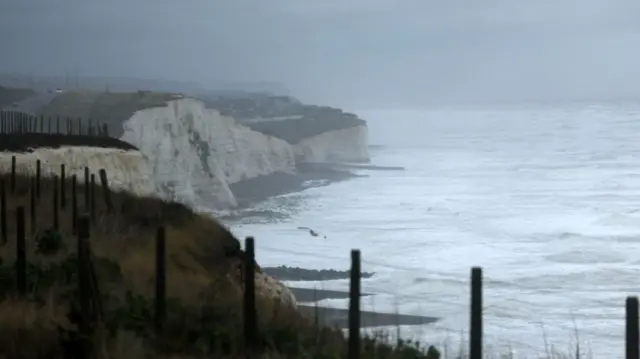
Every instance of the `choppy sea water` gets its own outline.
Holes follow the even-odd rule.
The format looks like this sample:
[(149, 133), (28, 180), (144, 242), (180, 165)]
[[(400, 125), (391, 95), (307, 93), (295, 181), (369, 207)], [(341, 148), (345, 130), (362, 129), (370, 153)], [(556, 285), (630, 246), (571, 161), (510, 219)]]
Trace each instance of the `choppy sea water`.
[[(319, 269), (348, 269), (351, 248), (362, 249), (363, 269), (377, 274), (363, 281), (362, 290), (377, 294), (363, 299), (364, 309), (441, 317), (437, 324), (401, 328), (401, 335), (433, 343), (448, 342), (449, 350), (456, 351), (461, 337), (468, 336), (469, 277), (471, 265), (484, 267), (485, 344), (489, 352), (512, 351), (529, 356), (545, 352), (545, 339), (562, 353), (575, 349), (576, 333), (583, 352), (598, 358), (623, 358), (625, 296), (640, 293), (640, 107), (574, 105), (562, 107), (370, 113), (372, 141), (387, 146), (372, 150), (374, 164), (406, 166), (406, 171), (362, 171), (370, 176), (274, 198), (259, 206), (287, 214), (275, 220), (247, 219), (231, 228), (236, 234), (256, 236), (258, 262), (264, 266), (288, 265)], [(295, 284), (301, 286), (348, 290), (347, 280)], [(323, 305), (347, 308), (348, 300), (325, 300)], [(308, 226), (328, 237), (312, 237), (298, 226)]]

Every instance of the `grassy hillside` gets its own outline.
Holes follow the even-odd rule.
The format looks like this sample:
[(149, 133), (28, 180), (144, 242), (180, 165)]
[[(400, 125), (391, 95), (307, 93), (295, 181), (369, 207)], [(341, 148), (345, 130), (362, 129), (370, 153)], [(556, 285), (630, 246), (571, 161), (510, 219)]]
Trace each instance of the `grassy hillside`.
[(25, 88), (12, 88), (0, 86), (0, 108), (10, 106), (15, 103), (23, 100), (34, 94), (33, 90)]
[[(240, 272), (243, 256), (238, 240), (221, 224), (209, 217), (195, 213), (183, 205), (121, 193), (112, 193), (115, 210), (109, 213), (102, 201), (96, 199), (96, 220), (92, 223), (90, 244), (103, 313), (90, 338), (98, 358), (237, 358), (243, 352), (242, 297), (243, 288)], [(59, 211), (60, 227), (58, 231), (52, 229), (54, 187), (52, 179), (43, 181), (34, 221), (30, 220), (30, 178), (18, 176), (16, 193), (7, 195), (8, 242), (0, 246), (0, 358), (67, 358), (78, 350), (77, 256), (69, 199), (65, 210)], [(261, 358), (346, 358), (346, 341), (341, 331), (313, 326), (313, 320), (261, 293), (257, 293), (256, 307), (258, 312), (258, 344), (256, 349)], [(164, 332), (160, 335), (153, 334), (155, 239), (158, 226), (166, 228), (168, 315)], [(19, 206), (26, 207), (27, 298), (19, 298), (16, 294), (16, 211)], [(413, 347), (402, 345), (397, 349), (377, 340), (363, 340), (362, 358), (427, 358)], [(84, 211), (84, 188), (80, 185), (78, 192), (79, 211)], [(9, 176), (1, 173), (0, 181), (9, 184)], [(428, 358), (437, 359), (437, 352), (432, 348)], [(95, 198), (100, 198), (100, 188), (95, 187)]]

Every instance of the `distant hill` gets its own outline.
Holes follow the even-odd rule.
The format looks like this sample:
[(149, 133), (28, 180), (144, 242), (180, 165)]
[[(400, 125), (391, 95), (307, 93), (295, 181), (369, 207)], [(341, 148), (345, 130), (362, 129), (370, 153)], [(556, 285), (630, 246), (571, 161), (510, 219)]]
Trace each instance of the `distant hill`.
[(45, 91), (59, 88), (67, 90), (84, 90), (122, 92), (134, 92), (140, 90), (162, 92), (181, 92), (193, 96), (227, 94), (236, 94), (258, 92), (263, 92), (275, 95), (288, 95), (289, 91), (283, 84), (275, 82), (224, 82), (207, 84), (185, 81), (161, 80), (136, 78), (132, 77), (81, 76), (36, 76), (21, 74), (0, 74), (0, 84), (9, 87), (31, 88), (37, 91)]
[(35, 92), (28, 88), (12, 88), (0, 86), (0, 109), (11, 106), (35, 94)]

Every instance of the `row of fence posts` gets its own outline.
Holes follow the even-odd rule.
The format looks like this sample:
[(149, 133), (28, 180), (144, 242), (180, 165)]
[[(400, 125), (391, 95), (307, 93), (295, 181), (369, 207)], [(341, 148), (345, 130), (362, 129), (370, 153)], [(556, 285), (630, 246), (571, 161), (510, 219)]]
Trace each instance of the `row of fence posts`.
[[(89, 339), (95, 321), (100, 320), (102, 311), (99, 289), (92, 263), (89, 241), (91, 219), (95, 220), (95, 210), (94, 177), (85, 167), (85, 209), (89, 208), (89, 213), (83, 213), (74, 219), (77, 238), (79, 273), (78, 283), (81, 308), (81, 330)], [(255, 303), (255, 245), (253, 237), (247, 237), (245, 241), (244, 270), (244, 327), (245, 347), (248, 353), (257, 346), (257, 315)], [(359, 250), (352, 250), (351, 255), (348, 352), (348, 359), (360, 359), (361, 338), (360, 336), (361, 323), (360, 316), (361, 280), (361, 254)], [(469, 359), (483, 359), (483, 276), (481, 267), (472, 267), (471, 272)], [(154, 325), (158, 334), (162, 333), (166, 318), (166, 249), (165, 227), (158, 227), (156, 232), (155, 279), (155, 296)], [(626, 301), (626, 359), (640, 359), (640, 343), (639, 302), (637, 296), (627, 296)], [(17, 280), (18, 294), (24, 297), (27, 293), (26, 270), (27, 260), (26, 256), (25, 211), (24, 207), (18, 207), (16, 213), (17, 242), (16, 249)], [(4, 184), (0, 191), (0, 222), (3, 240), (6, 244), (6, 194)], [(100, 174), (107, 211), (112, 211), (113, 207), (105, 171), (100, 169)], [(35, 199), (39, 198), (39, 178), (32, 182), (31, 199), (31, 221), (35, 224)], [(64, 199), (64, 186), (65, 168), (62, 164), (60, 173), (62, 186), (54, 191), (54, 217), (58, 216), (58, 191)], [(72, 197), (73, 213), (77, 214), (75, 186), (72, 180)], [(91, 343), (87, 339), (85, 356), (87, 359), (92, 351)], [(56, 217), (53, 221), (54, 229), (58, 229), (58, 221)], [(53, 180), (57, 182), (57, 175)], [(64, 207), (64, 200), (60, 204)]]
[[(66, 165), (61, 163), (59, 175), (53, 175), (52, 207), (53, 211), (52, 228), (57, 231), (60, 227), (60, 209), (65, 210), (67, 206), (67, 190), (68, 182), (66, 176)], [(36, 228), (38, 207), (41, 196), (42, 168), (41, 160), (37, 159), (36, 164), (36, 175), (30, 180), (29, 213), (31, 234), (35, 233)], [(94, 222), (96, 218), (96, 183), (95, 174), (91, 173), (88, 167), (84, 167), (84, 207)], [(0, 179), (0, 243), (6, 243), (8, 239), (7, 218), (7, 189), (3, 179)], [(99, 174), (105, 206), (108, 213), (114, 210), (106, 170), (100, 168)], [(78, 210), (77, 177), (74, 173), (71, 177), (71, 195), (72, 227), (75, 231), (78, 218)], [(9, 189), (9, 195), (15, 195), (17, 188), (16, 156), (11, 157), (11, 169)]]
[(0, 134), (35, 133), (47, 134), (82, 135), (101, 137), (109, 137), (109, 130), (106, 123), (94, 123), (91, 119), (87, 120), (87, 125), (83, 127), (83, 122), (81, 118), (72, 119), (68, 117), (64, 118), (57, 116), (54, 119), (51, 115), (46, 118), (42, 115), (36, 116), (20, 112), (12, 111), (0, 111)]

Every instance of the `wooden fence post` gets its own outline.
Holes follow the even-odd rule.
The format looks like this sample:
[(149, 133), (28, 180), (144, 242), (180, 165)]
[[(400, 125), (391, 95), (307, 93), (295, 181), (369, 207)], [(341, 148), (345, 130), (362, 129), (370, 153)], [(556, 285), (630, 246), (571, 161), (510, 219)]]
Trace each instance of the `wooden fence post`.
[(252, 352), (255, 347), (256, 341), (256, 327), (257, 323), (255, 301), (255, 256), (254, 237), (246, 237), (245, 242), (244, 267), (244, 279), (245, 283), (244, 294), (244, 323), (245, 349), (248, 353)]
[(5, 185), (4, 180), (0, 180), (0, 226), (1, 236), (0, 240), (2, 241), (2, 246), (8, 242), (7, 217), (6, 194), (6, 189)]
[(11, 193), (14, 194), (15, 194), (16, 188), (16, 157), (14, 154), (11, 159)]
[(39, 158), (36, 162), (36, 197), (39, 201), (40, 198), (41, 192), (41, 161)]
[(60, 175), (60, 205), (62, 209), (65, 209), (66, 205), (66, 171), (65, 164), (61, 164)]
[(349, 314), (349, 326), (348, 349), (348, 359), (360, 359), (360, 328), (361, 324), (360, 315), (360, 298), (361, 254), (359, 250), (352, 250), (351, 253), (350, 289)]
[(36, 226), (36, 205), (37, 207), (36, 200), (36, 191), (35, 187), (36, 187), (34, 178), (31, 179), (30, 198), (30, 232), (31, 236), (35, 236)]
[(85, 211), (89, 211), (90, 203), (90, 176), (89, 167), (85, 166), (84, 171), (84, 194), (85, 206), (84, 204)]
[(110, 213), (113, 209), (113, 205), (111, 199), (111, 195), (108, 182), (106, 170), (104, 169), (100, 169), (99, 172), (101, 183), (103, 189), (104, 201), (106, 205), (108, 213), (109, 211)]
[(72, 233), (76, 234), (77, 224), (78, 211), (77, 204), (77, 176), (73, 173), (71, 182), (72, 190), (72, 204), (71, 202), (72, 210), (72, 224), (71, 222), (72, 228)]
[(473, 267), (471, 271), (471, 295), (470, 328), (470, 359), (482, 359), (483, 330), (482, 315), (483, 290), (482, 275), (482, 268), (478, 267)]
[(92, 301), (91, 284), (91, 265), (89, 255), (89, 218), (84, 214), (79, 220), (77, 231), (77, 244), (78, 274), (78, 289), (80, 309), (80, 320), (79, 327), (82, 344), (82, 350), (81, 355), (85, 358), (90, 358), (93, 351), (91, 343), (91, 305)]
[(24, 207), (21, 206), (17, 208), (16, 217), (16, 232), (17, 236), (16, 255), (16, 264), (17, 286), (19, 294), (23, 299), (26, 295), (27, 290), (26, 285), (26, 250), (25, 227), (25, 212)]
[(155, 317), (156, 333), (161, 334), (164, 327), (166, 316), (166, 270), (165, 261), (166, 257), (165, 248), (165, 227), (157, 227), (156, 244), (156, 272), (155, 295)]
[(53, 229), (56, 231), (60, 230), (59, 229), (59, 203), (58, 180), (58, 176), (54, 174), (53, 183)]
[(91, 174), (90, 195), (90, 211), (92, 222), (94, 224), (97, 220), (96, 215), (96, 211), (95, 190), (95, 174)]
[(628, 296), (626, 299), (626, 331), (625, 335), (626, 349), (626, 359), (640, 359), (640, 343), (639, 308), (639, 304), (638, 297), (634, 296)]

